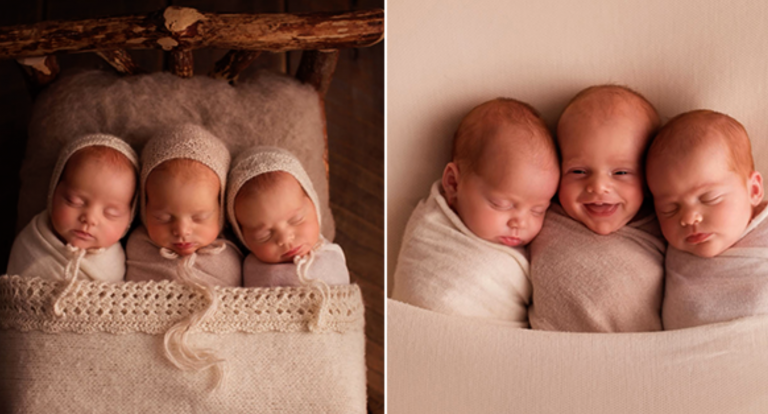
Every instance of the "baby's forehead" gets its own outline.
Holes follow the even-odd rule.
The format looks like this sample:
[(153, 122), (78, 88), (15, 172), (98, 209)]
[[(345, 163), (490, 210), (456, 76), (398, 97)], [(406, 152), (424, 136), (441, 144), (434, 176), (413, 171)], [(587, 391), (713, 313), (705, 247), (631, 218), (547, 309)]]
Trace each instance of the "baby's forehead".
[(147, 178), (147, 181), (153, 180), (183, 182), (195, 182), (215, 184), (219, 185), (219, 177), (211, 168), (200, 162), (195, 160), (180, 158), (165, 161), (161, 163), (150, 172)]
[(126, 155), (115, 149), (103, 146), (89, 146), (78, 150), (70, 156), (66, 163), (64, 172), (79, 169), (87, 165), (91, 165), (96, 163), (108, 166), (117, 171), (123, 170), (135, 173), (136, 171), (134, 166)]
[(237, 197), (241, 199), (253, 197), (255, 198), (270, 195), (278, 189), (286, 194), (296, 193), (307, 196), (305, 191), (297, 179), (290, 173), (283, 171), (270, 171), (253, 177), (244, 183), (238, 191)]

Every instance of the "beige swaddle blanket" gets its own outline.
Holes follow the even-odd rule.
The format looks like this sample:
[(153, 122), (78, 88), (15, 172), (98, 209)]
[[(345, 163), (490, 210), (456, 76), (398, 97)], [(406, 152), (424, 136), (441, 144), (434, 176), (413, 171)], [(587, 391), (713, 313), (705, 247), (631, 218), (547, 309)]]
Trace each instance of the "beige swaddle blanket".
[[(48, 212), (44, 211), (36, 216), (32, 220), (15, 239), (11, 252), (8, 265), (7, 274), (29, 277), (40, 277), (44, 279), (69, 280), (71, 275), (66, 275), (66, 269), (76, 257), (77, 251), (69, 248), (56, 236), (50, 222)], [(125, 254), (119, 242), (105, 249), (90, 249), (86, 251), (78, 267), (77, 274), (77, 279), (110, 282), (122, 282), (125, 274)]]
[[(249, 254), (243, 263), (243, 287), (250, 287), (303, 286), (297, 273), (298, 266), (294, 263), (283, 263), (275, 264), (265, 263), (256, 258), (253, 254)], [(327, 285), (343, 285), (351, 283), (343, 251), (339, 245), (328, 241), (321, 235), (321, 241), (315, 249), (315, 256), (312, 264), (307, 270), (307, 278), (324, 281)]]
[(567, 216), (561, 206), (553, 205), (547, 213), (542, 230), (530, 246), (533, 295), (529, 316), (531, 327), (535, 329), (578, 332), (637, 332), (661, 330), (661, 305), (663, 281), (663, 266), (665, 246), (655, 215), (631, 223), (608, 235), (599, 235)]
[[(145, 281), (178, 280), (177, 260), (163, 256), (160, 249), (149, 237), (146, 228), (142, 225), (132, 232), (128, 239), (126, 247), (128, 253), (126, 281)], [(241, 274), (242, 254), (235, 244), (220, 237), (211, 245), (220, 246), (226, 246), (222, 251), (216, 254), (206, 254), (199, 252), (194, 264), (195, 276), (199, 281), (212, 286), (223, 286), (236, 287), (241, 286)]]
[(407, 224), (395, 273), (394, 299), (417, 306), (446, 314), (485, 318), (510, 322), (521, 327), (528, 327), (526, 308), (530, 300), (529, 264), (523, 249), (505, 246), (486, 241), (473, 234), (449, 206), (441, 193), (439, 180), (432, 185), (429, 197), (418, 204)]
[(741, 238), (731, 247), (716, 257), (704, 258), (676, 249), (670, 246), (666, 256), (666, 278), (662, 312), (664, 330), (677, 329), (733, 320), (737, 318), (761, 314), (768, 314), (768, 220), (768, 208), (763, 207), (762, 211), (751, 221)]

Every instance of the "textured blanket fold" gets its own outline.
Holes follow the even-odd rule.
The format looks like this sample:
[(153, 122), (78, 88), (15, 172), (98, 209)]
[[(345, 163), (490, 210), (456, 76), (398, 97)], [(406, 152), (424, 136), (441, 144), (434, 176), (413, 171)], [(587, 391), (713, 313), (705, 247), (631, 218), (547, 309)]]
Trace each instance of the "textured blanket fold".
[[(132, 232), (128, 239), (126, 248), (127, 260), (127, 266), (126, 281), (171, 280), (179, 281), (176, 260), (168, 259), (161, 254), (160, 248), (152, 242), (148, 235), (146, 228), (142, 225)], [(222, 239), (216, 239), (227, 246), (221, 253), (213, 255), (201, 255), (194, 262), (195, 275), (200, 281), (212, 286), (241, 286), (241, 272), (242, 254), (232, 242)]]
[(663, 266), (665, 246), (655, 215), (631, 223), (609, 235), (598, 235), (582, 224), (568, 217), (560, 205), (553, 205), (547, 213), (542, 230), (530, 246), (531, 258), (531, 280), (533, 288), (532, 304), (528, 314), (533, 329), (579, 332), (637, 332), (661, 330), (661, 305), (664, 270)]
[(523, 249), (509, 247), (489, 242), (474, 235), (451, 209), (440, 192), (440, 181), (432, 185), (429, 197), (420, 202), (412, 214), (407, 225), (395, 273), (394, 299), (446, 314), (485, 318), (511, 322), (521, 327), (528, 327), (526, 308), (530, 300), (531, 289), (528, 277), (529, 265)]
[[(267, 264), (257, 259), (253, 254), (249, 254), (243, 264), (243, 287), (250, 287), (302, 286), (297, 273), (298, 266), (294, 263)], [(321, 280), (330, 285), (342, 285), (351, 283), (343, 251), (339, 245), (329, 242), (323, 238), (322, 242), (316, 250), (314, 261), (307, 271), (307, 275), (310, 279)]]
[[(7, 274), (33, 277), (37, 276), (46, 279), (66, 280), (65, 271), (68, 265), (73, 259), (72, 253), (62, 241), (55, 234), (50, 222), (48, 212), (44, 211), (36, 216), (15, 239), (10, 255)], [(86, 252), (79, 264), (78, 279), (109, 282), (122, 282), (125, 274), (125, 254), (119, 242), (106, 249), (90, 250)]]
[(768, 314), (768, 220), (768, 209), (764, 209), (752, 220), (742, 236), (734, 245), (716, 257), (704, 258), (676, 249), (670, 246), (666, 256), (666, 278), (662, 314), (664, 329), (678, 329), (731, 320), (743, 317), (761, 314)]

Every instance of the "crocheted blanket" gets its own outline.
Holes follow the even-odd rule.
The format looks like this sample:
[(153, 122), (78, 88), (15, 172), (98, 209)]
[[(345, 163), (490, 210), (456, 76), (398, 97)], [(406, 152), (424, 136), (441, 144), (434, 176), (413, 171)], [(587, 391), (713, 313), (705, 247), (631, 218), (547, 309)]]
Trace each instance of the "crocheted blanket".
[(64, 318), (51, 316), (51, 303), (62, 282), (5, 275), (0, 277), (0, 364), (0, 401), (17, 412), (207, 412), (246, 413), (279, 411), (289, 413), (361, 413), (366, 411), (364, 309), (358, 285), (332, 286), (327, 301), (324, 333), (310, 332), (320, 300), (312, 288), (214, 288), (221, 302), (214, 316), (201, 324), (188, 338), (195, 347), (215, 349), (226, 362), (226, 377), (220, 388), (211, 391), (211, 371), (193, 372), (179, 371), (159, 353), (165, 330), (207, 305), (204, 297), (193, 289), (172, 281), (114, 284), (77, 280), (79, 295), (65, 297), (62, 302)]
[(532, 328), (545, 330), (583, 332), (636, 332), (661, 330), (661, 305), (664, 270), (663, 265), (665, 246), (655, 215), (629, 224), (609, 235), (598, 235), (582, 224), (568, 217), (560, 205), (553, 205), (547, 213), (541, 232), (531, 244), (531, 279), (533, 287), (533, 297), (529, 315)]
[(670, 246), (666, 258), (666, 279), (662, 315), (664, 329), (678, 329), (731, 320), (742, 317), (768, 313), (768, 221), (768, 209), (764, 209), (750, 223), (739, 241), (719, 255), (712, 258), (702, 258)]
[[(7, 273), (11, 275), (20, 275), (30, 277), (40, 277), (49, 279), (66, 280), (65, 271), (67, 267), (74, 259), (74, 253), (56, 236), (51, 225), (47, 211), (43, 211), (30, 222), (15, 239), (9, 259)], [(125, 255), (121, 243), (116, 243), (108, 248), (90, 251), (88, 250), (80, 262), (79, 270), (77, 274), (79, 279), (110, 282), (122, 282), (125, 274)]]
[(489, 242), (474, 235), (451, 209), (440, 192), (440, 183), (436, 182), (432, 186), (429, 197), (418, 204), (407, 225), (395, 274), (395, 285), (392, 298), (420, 307), (451, 315), (460, 315), (506, 321), (521, 327), (528, 327), (526, 307), (530, 298), (529, 266), (523, 250)]

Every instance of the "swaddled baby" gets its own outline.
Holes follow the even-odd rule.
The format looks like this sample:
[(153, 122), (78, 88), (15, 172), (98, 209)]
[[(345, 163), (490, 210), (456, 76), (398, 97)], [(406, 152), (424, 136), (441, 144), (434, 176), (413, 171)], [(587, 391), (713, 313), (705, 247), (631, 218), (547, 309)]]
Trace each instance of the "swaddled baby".
[[(104, 134), (94, 134), (72, 141), (61, 150), (50, 184), (47, 209), (36, 216), (15, 239), (10, 255), (7, 273), (68, 281), (70, 285), (58, 294), (62, 299), (76, 279), (112, 282), (122, 282), (125, 274), (125, 254), (119, 241), (127, 232), (133, 218), (138, 163), (136, 154), (127, 143), (116, 137)], [(58, 299), (54, 305), (54, 313), (61, 314)]]
[(741, 317), (768, 313), (768, 212), (763, 201), (763, 184), (761, 175), (754, 168), (749, 138), (745, 129), (738, 121), (726, 115), (706, 110), (698, 110), (679, 115), (668, 122), (654, 140), (649, 151), (647, 163), (648, 180), (663, 233), (670, 246), (666, 255), (666, 277), (662, 316), (664, 329), (676, 329), (735, 319)]
[(446, 165), (442, 180), (434, 183), (428, 198), (420, 202), (412, 214), (406, 228), (395, 274), (393, 298), (417, 306), (443, 313), (504, 321), (522, 327), (528, 327), (527, 308), (530, 298), (529, 265), (524, 247), (538, 234), (546, 211), (557, 188), (559, 172), (554, 142), (545, 124), (534, 109), (524, 103), (510, 99), (497, 99), (479, 105), (463, 118), (456, 132), (453, 145), (453, 160)]
[(324, 282), (329, 285), (349, 284), (349, 276), (343, 252), (339, 246), (326, 240), (320, 233), (320, 214), (317, 196), (310, 179), (298, 159), (288, 151), (271, 147), (256, 147), (242, 154), (234, 161), (229, 178), (227, 211), (231, 226), (239, 238), (250, 251), (243, 264), (243, 279), (245, 287), (299, 286), (306, 284), (311, 280)]
[(192, 348), (187, 342), (187, 332), (215, 313), (219, 301), (213, 286), (240, 286), (242, 255), (234, 244), (220, 237), (224, 221), (223, 206), (230, 155), (223, 143), (204, 128), (194, 125), (183, 125), (164, 132), (148, 141), (142, 152), (140, 203), (143, 225), (132, 232), (126, 245), (127, 263), (126, 281), (171, 280), (184, 284), (196, 291), (205, 299), (206, 306), (172, 327), (165, 335), (165, 354), (173, 364), (184, 370), (197, 370), (216, 366), (217, 381), (222, 380), (220, 361), (211, 351)]
[(558, 192), (559, 204), (554, 205), (547, 214), (541, 233), (531, 245), (531, 279), (533, 287), (533, 297), (529, 315), (532, 329), (584, 332), (627, 332), (656, 331), (661, 329), (660, 311), (663, 282), (663, 263), (665, 247), (657, 221), (649, 204), (644, 208), (645, 191), (643, 164), (644, 155), (652, 135), (659, 123), (658, 115), (652, 105), (636, 92), (617, 86), (597, 86), (583, 90), (569, 103), (559, 119), (557, 141), (560, 150), (562, 175)]

